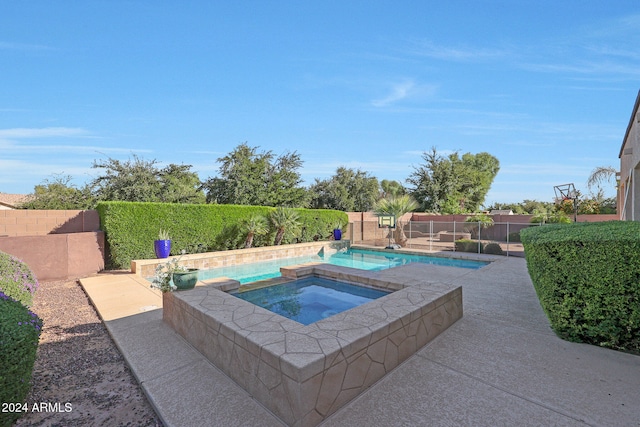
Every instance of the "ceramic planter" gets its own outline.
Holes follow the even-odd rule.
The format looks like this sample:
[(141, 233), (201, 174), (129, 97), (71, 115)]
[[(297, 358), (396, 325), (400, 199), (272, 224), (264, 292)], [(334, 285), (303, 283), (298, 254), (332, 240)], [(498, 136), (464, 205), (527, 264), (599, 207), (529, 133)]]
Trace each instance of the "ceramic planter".
[(169, 257), (171, 249), (171, 240), (155, 240), (154, 243), (154, 247), (156, 256), (158, 259), (167, 258)]
[(174, 272), (172, 276), (173, 282), (177, 289), (178, 290), (193, 289), (198, 281), (198, 269), (194, 268), (190, 268), (185, 272)]
[(334, 240), (338, 241), (341, 240), (342, 234), (342, 233), (341, 229), (334, 229), (333, 232)]

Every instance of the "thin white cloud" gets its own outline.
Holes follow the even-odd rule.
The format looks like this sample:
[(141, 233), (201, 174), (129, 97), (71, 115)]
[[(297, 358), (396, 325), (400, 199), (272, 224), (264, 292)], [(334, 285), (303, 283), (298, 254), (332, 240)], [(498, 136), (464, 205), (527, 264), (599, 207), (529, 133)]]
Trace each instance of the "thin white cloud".
[(521, 64), (522, 68), (530, 71), (546, 73), (569, 73), (581, 75), (600, 74), (604, 74), (609, 75), (613, 74), (624, 75), (631, 77), (637, 78), (638, 72), (638, 65), (617, 63), (610, 61), (597, 61), (578, 61), (571, 63), (550, 62), (544, 63), (525, 63)]
[(150, 149), (122, 148), (120, 147), (110, 147), (86, 145), (27, 145), (12, 145), (10, 149), (17, 152), (43, 152), (47, 151), (54, 152), (62, 152), (85, 153), (89, 152), (100, 153), (150, 153), (154, 151)]
[(36, 138), (61, 137), (84, 136), (88, 136), (89, 132), (81, 128), (53, 127), (46, 128), (20, 128), (0, 129), (0, 139), (13, 139)]
[(48, 46), (44, 45), (36, 44), (24, 43), (12, 42), (0, 41), (0, 50), (14, 50), (27, 51), (48, 50), (52, 50), (52, 48)]
[[(107, 153), (111, 154), (140, 153), (152, 153), (153, 149), (143, 149), (127, 147), (102, 146), (94, 145), (76, 145), (60, 143), (71, 138), (90, 139), (95, 139), (99, 138), (82, 128), (54, 127), (46, 128), (20, 128), (0, 129), (0, 148), (4, 154), (14, 153), (23, 155), (27, 154), (32, 157), (44, 154), (49, 155), (49, 153), (62, 154), (66, 154)], [(52, 143), (42, 144), (33, 144), (31, 140), (40, 140), (43, 139), (51, 139)], [(40, 166), (29, 166), (33, 168)]]
[(415, 98), (429, 96), (435, 92), (436, 88), (434, 85), (420, 85), (415, 83), (415, 81), (409, 79), (401, 82), (393, 84), (390, 91), (385, 97), (377, 99), (371, 101), (371, 105), (379, 108), (388, 106), (409, 98)]
[(376, 107), (383, 107), (390, 104), (394, 103), (407, 97), (411, 90), (415, 85), (412, 81), (407, 81), (402, 83), (393, 85), (391, 93), (385, 97), (381, 99), (373, 100), (372, 105)]
[(518, 175), (548, 176), (567, 177), (575, 177), (582, 176), (587, 177), (591, 171), (592, 168), (588, 166), (575, 165), (568, 163), (550, 163), (528, 164), (511, 164), (501, 166), (499, 174)]
[(460, 46), (456, 47), (439, 45), (427, 40), (428, 41), (420, 41), (416, 43), (409, 49), (409, 53), (414, 55), (450, 61), (459, 61), (459, 62), (492, 60), (508, 55), (509, 51), (502, 49), (483, 48), (467, 46)]

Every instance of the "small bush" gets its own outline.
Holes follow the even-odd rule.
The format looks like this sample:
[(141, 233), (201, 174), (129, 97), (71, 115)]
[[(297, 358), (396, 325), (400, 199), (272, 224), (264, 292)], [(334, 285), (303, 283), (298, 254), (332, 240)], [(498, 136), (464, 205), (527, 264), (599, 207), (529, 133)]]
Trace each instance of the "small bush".
[[(0, 402), (7, 403), (23, 403), (31, 386), (31, 379), (33, 367), (35, 361), (38, 342), (42, 327), (42, 322), (37, 315), (33, 313), (20, 302), (0, 292)], [(21, 412), (0, 412), (0, 425), (10, 425), (21, 416)]]
[(483, 253), (483, 248), (482, 244), (479, 245), (477, 240), (461, 239), (456, 241), (455, 242), (455, 250), (460, 252)]
[(38, 282), (27, 265), (13, 256), (0, 251), (0, 291), (25, 305), (30, 308), (33, 296), (38, 286)]
[(596, 223), (553, 224), (521, 230), (528, 270), (540, 301), (555, 332), (562, 338), (640, 354), (640, 238), (640, 223), (632, 221), (613, 221)]
[(520, 231), (516, 231), (518, 232), (513, 232), (509, 233), (508, 237), (508, 241), (511, 243), (520, 243), (521, 241), (520, 235)]
[(501, 247), (498, 243), (493, 242), (485, 245), (483, 251), (485, 254), (500, 255), (504, 255), (505, 253)]

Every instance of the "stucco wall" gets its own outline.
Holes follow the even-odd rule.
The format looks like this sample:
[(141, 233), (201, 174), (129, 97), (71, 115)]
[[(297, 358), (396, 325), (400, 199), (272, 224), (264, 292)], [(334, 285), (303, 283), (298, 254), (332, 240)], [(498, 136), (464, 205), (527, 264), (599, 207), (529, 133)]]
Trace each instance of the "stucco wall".
[(90, 232), (99, 231), (100, 227), (99, 213), (95, 210), (21, 210), (0, 210), (0, 237), (5, 236), (39, 236), (51, 234)]
[(0, 210), (0, 251), (13, 255), (25, 262), (35, 274), (38, 280), (51, 280), (66, 279), (86, 276), (104, 269), (104, 233), (100, 230), (99, 212), (91, 210)]
[(624, 137), (619, 155), (620, 161), (620, 170), (618, 200), (618, 212), (621, 216), (621, 219), (630, 220), (640, 220), (640, 110), (640, 92), (639, 90)]
[[(407, 237), (419, 237), (420, 233), (450, 231), (455, 229), (459, 232), (464, 231), (467, 215), (438, 215), (423, 213), (410, 213), (403, 217)], [(348, 213), (350, 222), (345, 238), (355, 242), (368, 242), (379, 241), (384, 245), (386, 241), (386, 232), (378, 228), (376, 217), (371, 213)], [(509, 233), (516, 232), (529, 226), (532, 215), (491, 215), (495, 225), (488, 229), (483, 231), (483, 239), (504, 241)], [(578, 215), (577, 222), (598, 222), (615, 220), (619, 219), (618, 214), (603, 215)], [(409, 226), (409, 220), (411, 220), (411, 226)], [(433, 221), (432, 227), (429, 225)]]
[(0, 251), (11, 254), (26, 263), (35, 274), (38, 280), (53, 280), (83, 277), (95, 273), (104, 269), (104, 232), (84, 232), (80, 233), (52, 234), (43, 236), (17, 236), (0, 238)]

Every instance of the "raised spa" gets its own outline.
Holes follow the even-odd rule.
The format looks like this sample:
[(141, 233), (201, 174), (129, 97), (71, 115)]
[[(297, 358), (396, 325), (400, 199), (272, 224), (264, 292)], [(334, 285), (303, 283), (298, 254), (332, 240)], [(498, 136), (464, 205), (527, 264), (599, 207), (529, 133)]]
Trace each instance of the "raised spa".
[(240, 287), (239, 281), (224, 278), (210, 279), (190, 290), (163, 294), (163, 318), (183, 337), (252, 396), (290, 426), (315, 426), (361, 393), (419, 350), (462, 316), (462, 288), (454, 285), (428, 282), (430, 266), (414, 264), (374, 272), (327, 264), (305, 264), (281, 269), (285, 278), (297, 280), (312, 276), (391, 291), (387, 295), (306, 325), (272, 312), (228, 293)]
[(269, 286), (242, 292), (233, 290), (230, 294), (300, 323), (307, 325), (366, 303), (389, 294), (390, 292), (331, 280), (315, 276), (305, 278), (276, 285)]

